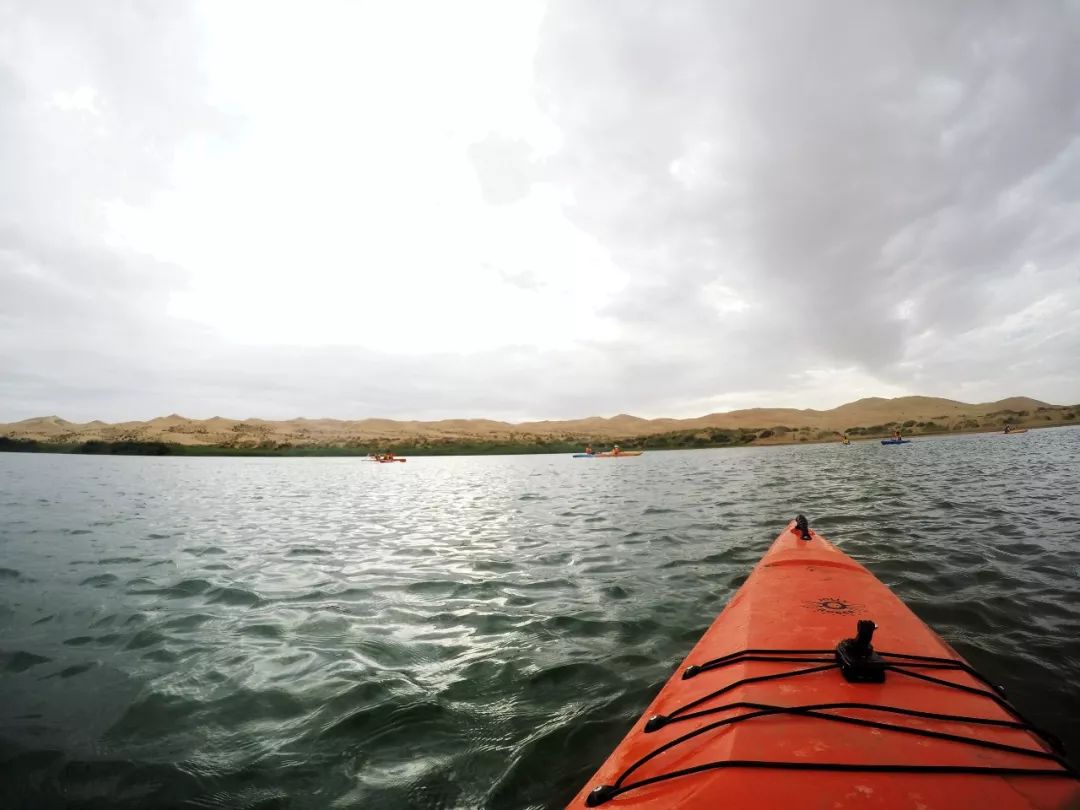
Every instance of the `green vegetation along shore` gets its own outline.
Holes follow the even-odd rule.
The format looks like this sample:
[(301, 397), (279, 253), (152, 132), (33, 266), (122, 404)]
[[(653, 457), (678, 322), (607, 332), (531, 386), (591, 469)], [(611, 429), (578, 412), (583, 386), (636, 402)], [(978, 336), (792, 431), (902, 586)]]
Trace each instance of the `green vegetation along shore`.
[(0, 436), (0, 452), (70, 453), (94, 455), (213, 456), (271, 456), (294, 457), (329, 456), (366, 456), (380, 451), (406, 456), (530, 454), (561, 454), (579, 452), (587, 443), (601, 448), (617, 442), (624, 450), (658, 450), (737, 447), (741, 446), (833, 442), (845, 435), (854, 440), (883, 438), (899, 428), (908, 437), (1003, 431), (1004, 425), (1031, 428), (1073, 425), (1080, 423), (1080, 406), (1049, 406), (1026, 410), (1000, 410), (977, 417), (892, 421), (877, 425), (853, 426), (841, 431), (780, 425), (749, 429), (704, 428), (672, 431), (642, 436), (627, 435), (620, 437), (517, 435), (488, 439), (427, 437), (357, 439), (339, 443), (294, 443), (268, 440), (255, 444), (232, 443), (211, 445), (196, 445), (156, 441), (123, 440), (55, 441)]
[[(404, 456), (551, 454), (577, 453), (589, 443), (604, 447), (611, 443), (581, 439), (566, 440), (538, 437), (531, 441), (519, 441), (444, 439), (431, 440), (422, 438), (350, 443), (342, 445), (297, 445), (280, 442), (267, 442), (253, 446), (221, 445), (187, 445), (164, 442), (117, 441), (91, 441), (79, 443), (52, 443), (29, 439), (14, 439), (0, 436), (0, 451), (15, 452), (68, 453), (96, 455), (259, 456), (343, 456), (364, 457), (377, 452), (389, 452)], [(675, 449), (742, 446), (753, 443), (757, 437), (757, 432), (712, 430), (705, 433), (687, 431), (636, 438), (630, 437), (616, 441), (624, 450)]]

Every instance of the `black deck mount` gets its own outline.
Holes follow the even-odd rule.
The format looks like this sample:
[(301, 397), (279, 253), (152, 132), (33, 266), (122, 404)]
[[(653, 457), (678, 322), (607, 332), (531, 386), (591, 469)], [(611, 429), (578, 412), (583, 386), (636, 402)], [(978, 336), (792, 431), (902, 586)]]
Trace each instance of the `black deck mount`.
[(886, 661), (874, 651), (871, 641), (877, 626), (872, 620), (859, 620), (857, 624), (857, 632), (855, 637), (841, 640), (836, 648), (836, 659), (844, 678), (851, 683), (881, 683), (885, 681)]
[(809, 541), (812, 536), (809, 529), (807, 518), (804, 515), (798, 514), (795, 520), (795, 530), (804, 541)]

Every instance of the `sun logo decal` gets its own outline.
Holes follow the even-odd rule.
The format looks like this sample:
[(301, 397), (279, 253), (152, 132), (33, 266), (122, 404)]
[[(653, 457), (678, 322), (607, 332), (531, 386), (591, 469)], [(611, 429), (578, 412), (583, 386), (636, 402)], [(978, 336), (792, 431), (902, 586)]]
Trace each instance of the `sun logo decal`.
[(823, 597), (814, 601), (805, 602), (803, 606), (821, 613), (837, 615), (854, 615), (864, 612), (864, 605), (851, 602), (839, 597)]

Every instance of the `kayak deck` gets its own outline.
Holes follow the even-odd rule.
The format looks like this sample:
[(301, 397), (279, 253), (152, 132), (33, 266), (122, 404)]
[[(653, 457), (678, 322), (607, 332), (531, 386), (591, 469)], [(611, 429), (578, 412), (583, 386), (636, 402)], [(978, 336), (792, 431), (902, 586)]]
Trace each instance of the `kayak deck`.
[[(999, 809), (1080, 807), (1080, 783), (1052, 747), (1052, 737), (1039, 737), (997, 693), (872, 574), (808, 528), (805, 535), (794, 522), (780, 536), (623, 741), (569, 805), (620, 808), (859, 808)], [(877, 623), (872, 645), (881, 659), (871, 667), (885, 682), (848, 682), (838, 663), (837, 643), (854, 636), (858, 621)]]

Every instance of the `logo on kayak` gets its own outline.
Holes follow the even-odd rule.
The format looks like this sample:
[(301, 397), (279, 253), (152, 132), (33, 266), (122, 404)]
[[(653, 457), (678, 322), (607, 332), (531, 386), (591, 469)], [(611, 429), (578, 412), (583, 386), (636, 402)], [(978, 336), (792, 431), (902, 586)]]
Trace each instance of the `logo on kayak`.
[(837, 615), (854, 615), (864, 612), (864, 605), (847, 601), (838, 597), (824, 597), (817, 600), (803, 603), (805, 607), (816, 610), (821, 613)]

